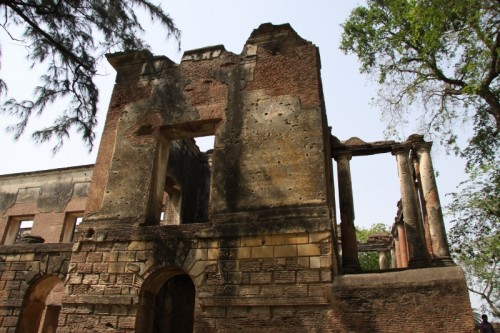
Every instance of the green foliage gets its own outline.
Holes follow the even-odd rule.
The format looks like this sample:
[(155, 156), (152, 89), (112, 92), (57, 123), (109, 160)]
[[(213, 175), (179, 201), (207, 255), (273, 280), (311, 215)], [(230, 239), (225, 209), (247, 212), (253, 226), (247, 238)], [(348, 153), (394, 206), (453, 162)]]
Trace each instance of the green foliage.
[[(0, 8), (3, 16), (0, 26), (14, 39), (11, 32), (19, 28), (23, 29), (21, 40), (15, 41), (24, 43), (31, 66), (42, 65), (47, 70), (40, 78), (40, 85), (35, 88), (33, 100), (18, 101), (12, 98), (6, 100), (0, 108), (0, 111), (17, 117), (20, 122), (7, 128), (17, 138), (23, 134), (30, 118), (34, 114), (41, 114), (47, 106), (61, 99), (69, 101), (66, 108), (50, 127), (34, 132), (33, 137), (38, 142), (48, 141), (53, 137), (57, 138), (57, 144), (54, 148), (54, 152), (60, 148), (65, 138), (69, 136), (69, 130), (75, 127), (91, 150), (94, 144), (98, 96), (98, 90), (93, 80), (97, 74), (96, 66), (106, 53), (118, 51), (147, 49), (147, 44), (138, 36), (143, 30), (136, 14), (140, 8), (165, 28), (167, 37), (172, 36), (179, 40), (180, 34), (172, 20), (160, 7), (147, 0), (114, 1), (92, 0), (85, 1), (67, 0), (63, 1), (57, 0), (40, 1), (36, 0), (25, 1), (1, 1)], [(0, 93), (6, 92), (7, 84), (0, 79)]]
[[(382, 223), (377, 223), (368, 228), (364, 228), (356, 227), (356, 237), (358, 243), (366, 243), (371, 235), (375, 234), (386, 233), (390, 233), (390, 230), (388, 226)], [(359, 260), (362, 270), (378, 270), (380, 266), (379, 265), (379, 252), (359, 252), (358, 255)], [(388, 255), (388, 260), (390, 263), (390, 255)]]
[[(361, 62), (361, 72), (376, 75), (381, 86), (377, 100), (383, 111), (382, 117), (388, 122), (387, 131), (388, 136), (397, 136), (396, 129), (417, 119), (419, 132), (438, 136), (443, 144), (466, 159), (470, 180), (460, 185), (459, 192), (453, 194), (453, 201), (449, 209), (454, 218), (454, 223), (450, 236), (454, 256), (465, 269), (470, 289), (480, 295), (487, 304), (491, 312), (498, 316), (498, 287), (499, 271), (498, 267), (499, 239), (498, 235), (500, 184), (499, 168), (500, 90), (500, 0), (367, 0), (366, 6), (355, 8), (345, 23), (341, 46), (343, 52), (356, 54)], [(468, 146), (462, 151), (457, 144), (457, 128), (461, 129), (464, 123), (472, 124), (474, 132), (468, 139)]]
[(368, 228), (357, 227), (356, 229), (356, 233), (357, 241), (360, 243), (365, 243), (367, 242), (370, 235), (384, 233), (390, 233), (390, 230), (388, 226), (382, 223), (378, 223), (374, 224)]
[[(455, 149), (456, 137), (454, 126), (473, 119), (476, 132), (474, 146), (487, 136), (497, 138), (500, 125), (500, 2), (496, 0), (368, 0), (366, 7), (356, 7), (344, 25), (341, 48), (344, 52), (356, 54), (361, 62), (361, 72), (376, 74), (381, 85), (378, 102), (382, 106), (383, 116), (388, 122), (388, 135), (396, 135), (396, 129), (400, 124), (409, 122), (413, 115), (411, 111), (417, 111), (420, 124), (419, 130), (440, 135), (443, 143)], [(412, 104), (418, 107), (411, 109)]]
[(483, 310), (490, 312), (500, 319), (500, 190), (500, 169), (490, 166), (484, 166), (471, 172), (471, 178), (459, 186), (460, 191), (452, 194), (454, 200), (448, 208), (454, 218), (450, 234), (451, 251), (455, 259), (464, 269), (467, 277), (469, 290), (479, 295), (485, 304)]

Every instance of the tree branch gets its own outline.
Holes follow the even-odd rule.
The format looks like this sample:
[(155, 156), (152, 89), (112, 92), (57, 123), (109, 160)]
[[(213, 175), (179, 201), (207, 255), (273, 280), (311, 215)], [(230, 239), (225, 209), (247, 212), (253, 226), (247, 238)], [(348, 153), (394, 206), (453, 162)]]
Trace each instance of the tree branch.
[(36, 31), (49, 41), (49, 43), (53, 45), (60, 52), (68, 56), (76, 63), (88, 71), (93, 73), (94, 69), (83, 63), (78, 56), (71, 51), (63, 45), (58, 41), (53, 38), (46, 32), (36, 23), (34, 22), (28, 17), (17, 7), (9, 3), (6, 5), (13, 10), (17, 14), (28, 24)]

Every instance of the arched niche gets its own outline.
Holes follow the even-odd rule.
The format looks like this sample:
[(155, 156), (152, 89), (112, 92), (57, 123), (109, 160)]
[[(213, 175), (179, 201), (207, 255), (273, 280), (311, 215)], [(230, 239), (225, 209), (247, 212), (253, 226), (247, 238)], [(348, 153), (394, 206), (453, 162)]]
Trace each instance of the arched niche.
[(162, 269), (150, 275), (144, 282), (141, 289), (138, 312), (136, 318), (136, 332), (151, 333), (192, 333), (194, 324), (195, 287), (189, 275), (179, 270), (167, 269)]
[(34, 282), (28, 289), (24, 299), (17, 327), (16, 333), (36, 333), (40, 332), (49, 333), (55, 333), (57, 329), (59, 315), (62, 302), (62, 297), (64, 293), (64, 283), (56, 276), (49, 275), (42, 277)]

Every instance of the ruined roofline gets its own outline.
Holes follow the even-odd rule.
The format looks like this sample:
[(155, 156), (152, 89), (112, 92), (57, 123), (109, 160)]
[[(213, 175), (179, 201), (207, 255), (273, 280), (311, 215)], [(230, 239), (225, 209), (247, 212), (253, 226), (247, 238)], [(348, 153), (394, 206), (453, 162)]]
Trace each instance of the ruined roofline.
[(275, 25), (269, 22), (261, 24), (258, 28), (253, 30), (251, 34), (246, 43), (246, 44), (250, 44), (257, 43), (273, 39), (285, 38), (291, 35), (297, 38), (306, 41), (301, 37), (299, 36), (289, 23)]
[(186, 61), (207, 60), (218, 57), (222, 53), (229, 53), (234, 54), (225, 49), (224, 45), (219, 44), (217, 45), (204, 47), (185, 51), (181, 59), (181, 63)]
[(141, 64), (147, 62), (166, 61), (173, 64), (174, 62), (165, 56), (156, 56), (152, 54), (149, 50), (136, 50), (134, 51), (127, 51), (105, 54), (106, 58), (113, 68), (116, 70), (121, 67), (136, 64)]
[(4, 174), (0, 174), (0, 179), (5, 178), (18, 177), (35, 175), (44, 174), (55, 173), (67, 171), (75, 171), (81, 169), (92, 169), (94, 168), (94, 164), (87, 164), (85, 165), (80, 165), (58, 168), (29, 171), (16, 173)]
[[(285, 38), (290, 36), (308, 43), (312, 43), (299, 36), (295, 30), (288, 23), (275, 25), (271, 23), (265, 23), (260, 25), (257, 29), (254, 29), (246, 42), (240, 55), (245, 54), (245, 46), (249, 44), (257, 44), (273, 40)], [(148, 62), (166, 61), (170, 64), (177, 64), (166, 56), (158, 56), (154, 55), (148, 50), (136, 50), (132, 51), (126, 51), (106, 54), (106, 58), (116, 71), (119, 67)], [(185, 51), (181, 59), (181, 63), (186, 61), (199, 60), (207, 60), (218, 56), (222, 53), (226, 53), (235, 54), (226, 50), (223, 44), (216, 45), (203, 47)]]

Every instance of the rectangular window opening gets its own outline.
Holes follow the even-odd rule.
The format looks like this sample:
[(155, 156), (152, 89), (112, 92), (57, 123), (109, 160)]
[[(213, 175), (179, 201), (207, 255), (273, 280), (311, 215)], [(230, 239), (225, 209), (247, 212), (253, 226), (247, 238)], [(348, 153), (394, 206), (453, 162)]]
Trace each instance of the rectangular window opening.
[[(164, 149), (159, 149), (156, 180), (160, 182), (156, 186), (155, 198), (151, 205), (152, 209), (152, 223), (158, 223), (162, 225), (173, 225), (195, 223), (202, 223), (208, 221), (208, 212), (210, 192), (215, 135), (211, 135), (215, 130), (215, 126), (212, 124), (202, 130), (192, 132), (193, 136), (189, 138), (189, 133), (184, 132), (181, 138), (164, 137)], [(171, 135), (171, 131), (164, 133)], [(161, 186), (163, 191), (159, 192)]]
[(31, 231), (33, 227), (34, 223), (34, 216), (13, 216), (8, 219), (7, 227), (4, 235), (2, 244), (7, 245), (11, 245), (20, 242), (23, 236), (31, 235)]
[(60, 241), (64, 243), (73, 242), (74, 236), (78, 228), (83, 219), (83, 212), (70, 212), (72, 213), (67, 213), (66, 216), (61, 236)]
[(34, 221), (31, 219), (27, 220), (21, 220), (19, 226), (18, 232), (16, 237), (16, 241), (14, 242), (20, 242), (22, 237), (27, 235), (31, 235), (31, 233)]

